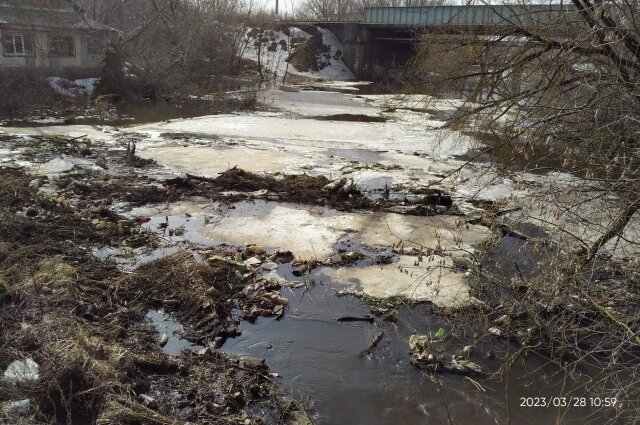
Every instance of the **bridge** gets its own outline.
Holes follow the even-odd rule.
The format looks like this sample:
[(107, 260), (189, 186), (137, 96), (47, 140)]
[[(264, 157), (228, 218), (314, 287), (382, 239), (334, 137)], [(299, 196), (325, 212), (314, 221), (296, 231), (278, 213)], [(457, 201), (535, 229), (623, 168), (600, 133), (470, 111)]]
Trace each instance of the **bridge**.
[(542, 27), (569, 28), (569, 23), (577, 20), (572, 9), (556, 4), (544, 5), (494, 5), (425, 6), (419, 7), (377, 7), (365, 8), (363, 16), (359, 19), (339, 19), (313, 22), (313, 24), (330, 29), (344, 44), (343, 60), (359, 78), (374, 79), (392, 64), (404, 64), (415, 54), (415, 44), (420, 34), (425, 32), (439, 34), (442, 38), (472, 34), (481, 35), (496, 35), (512, 32), (514, 28), (533, 28)]

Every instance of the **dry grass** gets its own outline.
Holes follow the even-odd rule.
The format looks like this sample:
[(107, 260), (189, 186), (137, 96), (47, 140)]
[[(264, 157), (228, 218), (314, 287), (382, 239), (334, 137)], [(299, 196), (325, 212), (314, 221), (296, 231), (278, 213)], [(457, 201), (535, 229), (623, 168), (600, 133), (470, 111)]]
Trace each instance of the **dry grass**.
[[(214, 267), (197, 263), (189, 253), (181, 252), (141, 267), (133, 274), (125, 275), (113, 265), (99, 262), (91, 256), (89, 248), (105, 244), (120, 244), (127, 235), (110, 226), (99, 229), (70, 206), (55, 203), (28, 187), (30, 177), (20, 172), (0, 171), (0, 191), (3, 210), (0, 234), (5, 242), (0, 243), (0, 286), (3, 303), (0, 307), (0, 369), (4, 369), (15, 360), (31, 358), (38, 364), (40, 377), (37, 381), (14, 383), (0, 381), (0, 399), (5, 400), (31, 399), (32, 409), (27, 417), (0, 417), (0, 422), (27, 424), (182, 424), (188, 422), (200, 424), (226, 424), (240, 421), (248, 405), (255, 407), (255, 412), (270, 412), (271, 421), (254, 418), (254, 423), (282, 423), (289, 412), (288, 403), (282, 400), (266, 375), (252, 371), (248, 373), (233, 359), (215, 351), (172, 358), (163, 353), (158, 345), (156, 332), (142, 322), (149, 308), (163, 306), (181, 319), (190, 333), (206, 340), (235, 330), (235, 323), (230, 318), (234, 297), (238, 296), (242, 286), (232, 267)], [(32, 218), (23, 217), (17, 212), (36, 204), (42, 213)], [(152, 396), (154, 403), (145, 403), (140, 394)], [(107, 216), (119, 222), (122, 218), (114, 214)]]
[(56, 116), (60, 115), (59, 111), (63, 111), (67, 108), (77, 106), (73, 101), (58, 94), (54, 91), (46, 80), (45, 75), (37, 72), (18, 72), (5, 70), (0, 72), (0, 107), (0, 118), (16, 119), (26, 116), (42, 116), (51, 115)]
[(197, 262), (190, 253), (183, 251), (174, 254), (139, 267), (134, 274), (125, 276), (114, 283), (114, 296), (117, 301), (135, 305), (160, 306), (175, 313), (182, 322), (191, 326), (190, 339), (197, 341), (203, 341), (219, 336), (230, 336), (236, 334), (236, 324), (230, 318), (233, 304), (228, 302), (239, 294), (244, 284), (236, 276), (236, 269), (231, 266), (211, 267)]

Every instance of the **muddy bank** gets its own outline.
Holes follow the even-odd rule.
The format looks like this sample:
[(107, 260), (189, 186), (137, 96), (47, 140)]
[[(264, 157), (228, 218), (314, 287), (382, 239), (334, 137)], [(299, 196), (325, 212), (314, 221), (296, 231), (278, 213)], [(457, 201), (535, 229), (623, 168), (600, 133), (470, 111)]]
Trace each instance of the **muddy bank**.
[[(4, 369), (21, 370), (18, 378), (0, 381), (0, 392), (4, 401), (26, 400), (28, 414), (34, 421), (50, 423), (147, 423), (160, 424), (184, 422), (209, 423), (248, 421), (252, 423), (283, 423), (293, 412), (295, 404), (279, 395), (265, 367), (216, 352), (216, 339), (235, 334), (231, 311), (245, 284), (242, 276), (238, 277), (232, 263), (199, 264), (190, 253), (182, 252), (146, 265), (132, 274), (124, 274), (113, 264), (98, 261), (89, 253), (92, 246), (123, 246), (133, 237), (146, 238), (138, 223), (103, 208), (87, 216), (69, 200), (37, 192), (29, 183), (33, 178), (23, 172), (3, 169), (0, 173), (0, 195), (2, 210), (0, 256), (0, 281), (2, 285), (2, 306), (0, 317), (3, 327), (0, 366)], [(162, 338), (143, 321), (147, 311), (161, 307), (171, 314), (185, 319), (185, 327), (205, 345), (204, 349), (174, 359), (161, 351)], [(21, 410), (6, 410), (17, 421)], [(32, 373), (20, 368), (26, 358)]]

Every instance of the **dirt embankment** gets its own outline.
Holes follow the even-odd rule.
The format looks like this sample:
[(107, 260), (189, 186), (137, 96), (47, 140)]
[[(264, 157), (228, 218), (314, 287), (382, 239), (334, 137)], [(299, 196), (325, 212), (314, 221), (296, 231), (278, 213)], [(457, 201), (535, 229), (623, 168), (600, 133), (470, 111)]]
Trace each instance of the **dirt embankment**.
[(36, 366), (19, 378), (0, 380), (0, 398), (14, 403), (1, 414), (15, 414), (27, 399), (28, 415), (3, 418), (13, 423), (179, 424), (189, 422), (201, 424), (241, 423), (284, 423), (296, 405), (277, 394), (264, 366), (222, 355), (213, 347), (172, 358), (161, 351), (157, 333), (142, 320), (149, 309), (161, 307), (184, 320), (186, 328), (208, 340), (233, 334), (236, 325), (230, 313), (246, 283), (229, 264), (208, 265), (197, 263), (191, 254), (182, 252), (148, 264), (131, 274), (124, 274), (112, 264), (98, 261), (91, 254), (91, 248), (107, 245), (119, 246), (131, 238), (145, 236), (138, 223), (124, 218), (105, 208), (84, 208), (58, 195), (46, 195), (30, 185), (34, 178), (23, 171), (0, 169), (0, 285), (1, 307), (0, 366), (3, 370), (20, 368), (16, 361)]
[(305, 72), (317, 72), (329, 66), (331, 57), (330, 48), (324, 44), (321, 32), (316, 27), (308, 26), (303, 29), (312, 36), (308, 38), (294, 38), (291, 40), (292, 50), (288, 60), (297, 70)]

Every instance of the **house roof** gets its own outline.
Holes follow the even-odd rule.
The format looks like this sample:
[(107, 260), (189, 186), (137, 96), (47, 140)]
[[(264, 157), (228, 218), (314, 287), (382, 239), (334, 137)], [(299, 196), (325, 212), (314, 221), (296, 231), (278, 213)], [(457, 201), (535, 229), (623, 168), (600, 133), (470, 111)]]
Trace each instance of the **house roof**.
[(0, 26), (4, 25), (55, 28), (67, 28), (100, 31), (116, 31), (115, 29), (86, 18), (84, 15), (73, 10), (49, 9), (31, 7), (0, 4)]

